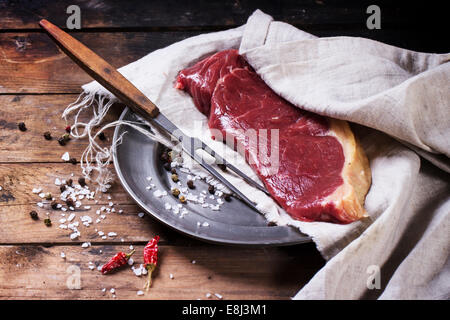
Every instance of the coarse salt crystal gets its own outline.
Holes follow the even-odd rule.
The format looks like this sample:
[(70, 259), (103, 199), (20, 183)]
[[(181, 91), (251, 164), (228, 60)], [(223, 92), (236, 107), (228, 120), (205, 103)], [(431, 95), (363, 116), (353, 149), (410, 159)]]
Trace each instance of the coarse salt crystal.
[(56, 178), (54, 184), (59, 186), (60, 185), (62, 184), (61, 180), (58, 178)]
[(114, 294), (115, 293), (115, 289), (113, 288), (111, 288), (110, 291), (110, 293)]
[(90, 242), (86, 242), (81, 245), (82, 248), (86, 248), (92, 245), (91, 244)]
[(172, 207), (169, 203), (165, 203), (165, 209), (167, 210), (171, 210)]
[(143, 218), (145, 214), (143, 212), (139, 212), (137, 215), (141, 218)]
[(42, 190), (42, 188), (33, 188), (32, 192), (36, 194), (40, 193)]
[(209, 227), (209, 223), (207, 222), (203, 222), (202, 226), (205, 227)]
[(223, 297), (221, 294), (217, 293), (213, 294), (219, 299), (222, 299)]
[(136, 294), (139, 296), (145, 295), (144, 294), (144, 292), (140, 290), (139, 291), (138, 290)]
[(127, 262), (129, 264), (127, 265), (131, 265), (130, 266), (134, 264), (134, 260), (131, 258), (129, 258)]
[(69, 161), (70, 160), (70, 156), (68, 152), (66, 152), (62, 155), (61, 159), (65, 161)]
[(174, 279), (174, 277), (172, 273), (169, 275), (170, 279)]
[(205, 297), (206, 295), (206, 298), (209, 298), (213, 295), (210, 293), (206, 293)]
[(63, 252), (61, 252), (60, 255), (61, 258), (65, 259), (66, 257), (65, 253)]
[(109, 232), (108, 235), (109, 237), (113, 237), (117, 236), (117, 233), (113, 232)]
[(75, 217), (75, 215), (73, 212), (72, 215), (71, 213), (67, 219), (67, 221), (71, 222)]
[(42, 202), (38, 202), (37, 205), (42, 208), (44, 205)]

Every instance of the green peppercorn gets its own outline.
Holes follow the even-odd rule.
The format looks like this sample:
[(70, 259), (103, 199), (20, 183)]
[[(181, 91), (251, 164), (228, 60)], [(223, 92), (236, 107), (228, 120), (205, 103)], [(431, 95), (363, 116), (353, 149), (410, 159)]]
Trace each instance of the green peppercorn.
[(51, 140), (52, 138), (51, 133), (47, 131), (47, 132), (44, 133), (44, 138), (47, 140)]
[(39, 220), (38, 215), (36, 211), (32, 211), (29, 213), (30, 215), (33, 220), (38, 220), (38, 218)]
[(50, 218), (46, 218), (45, 220), (44, 218), (44, 224), (48, 227), (50, 227), (52, 224)]
[(172, 189), (172, 194), (176, 197), (178, 197), (180, 193), (180, 190), (176, 188)]
[(62, 136), (62, 137), (65, 142), (69, 141), (70, 139), (70, 135), (71, 134), (67, 133)]
[(178, 182), (179, 180), (178, 175), (176, 174), (172, 174), (171, 179), (173, 180), (171, 181)]

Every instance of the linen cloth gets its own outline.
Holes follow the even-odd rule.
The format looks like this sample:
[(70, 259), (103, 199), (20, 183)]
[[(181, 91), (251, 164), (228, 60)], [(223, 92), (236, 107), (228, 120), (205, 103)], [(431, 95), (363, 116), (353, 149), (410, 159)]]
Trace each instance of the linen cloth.
[[(311, 236), (327, 263), (294, 298), (299, 299), (320, 299), (397, 298), (439, 299), (450, 298), (450, 174), (449, 158), (450, 154), (450, 54), (433, 54), (414, 52), (363, 38), (343, 37), (317, 38), (288, 24), (274, 21), (271, 17), (257, 10), (243, 27), (193, 37), (154, 52), (118, 70), (159, 106), (163, 113), (187, 134), (198, 137), (253, 178), (258, 179), (241, 156), (220, 142), (211, 139), (205, 116), (197, 111), (190, 96), (173, 88), (177, 73), (182, 69), (211, 54), (224, 49), (237, 48), (267, 84), (277, 93), (298, 107), (323, 115), (350, 121), (369, 159), (373, 181), (364, 205), (370, 217), (347, 225), (318, 222), (307, 223), (293, 220), (269, 197), (245, 183), (240, 178), (229, 173), (224, 174), (234, 185), (256, 203), (269, 220), (281, 225), (291, 225)], [(82, 87), (91, 98), (95, 95), (115, 100), (113, 96), (95, 81)], [(194, 171), (200, 169), (192, 161), (189, 167)]]

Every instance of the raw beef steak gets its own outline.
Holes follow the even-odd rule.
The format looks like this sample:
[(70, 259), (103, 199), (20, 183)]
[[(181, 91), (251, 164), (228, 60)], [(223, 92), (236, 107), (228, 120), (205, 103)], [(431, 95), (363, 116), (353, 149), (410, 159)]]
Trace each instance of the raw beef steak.
[[(176, 88), (185, 90), (191, 95), (197, 108), (209, 118), (209, 128), (221, 131), (220, 140), (231, 137), (250, 165), (256, 172), (273, 198), (295, 219), (305, 221), (325, 221), (339, 223), (349, 223), (366, 215), (363, 207), (365, 196), (371, 184), (370, 170), (367, 159), (349, 127), (347, 122), (316, 115), (293, 106), (270, 89), (236, 50), (227, 50), (215, 54), (180, 72), (177, 78)], [(249, 132), (262, 132), (267, 129), (267, 136), (258, 135), (259, 143), (266, 143), (268, 152), (273, 149), (278, 151), (278, 162), (275, 171), (273, 161), (268, 161), (270, 153), (258, 152), (260, 144), (254, 143)], [(278, 129), (277, 145), (271, 146), (273, 129)]]

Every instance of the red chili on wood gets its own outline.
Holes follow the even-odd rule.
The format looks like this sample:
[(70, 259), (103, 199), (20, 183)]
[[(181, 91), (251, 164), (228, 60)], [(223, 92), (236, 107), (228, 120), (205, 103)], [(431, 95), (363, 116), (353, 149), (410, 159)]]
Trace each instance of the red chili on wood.
[(157, 264), (158, 246), (157, 244), (160, 238), (159, 236), (155, 236), (152, 240), (151, 239), (145, 247), (143, 252), (144, 258), (144, 262), (146, 270), (147, 268), (148, 274), (148, 278), (144, 288), (148, 291), (151, 285), (151, 279), (152, 273), (156, 267)]
[(102, 274), (106, 274), (121, 267), (121, 266), (126, 265), (131, 255), (136, 251), (134, 250), (127, 254), (123, 252), (119, 252), (113, 257), (105, 264), (103, 265), (101, 270)]

